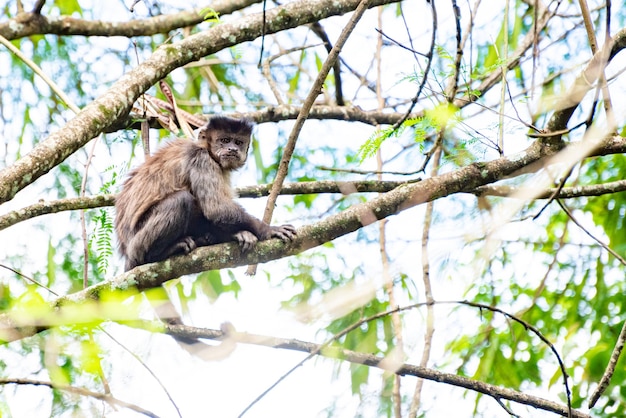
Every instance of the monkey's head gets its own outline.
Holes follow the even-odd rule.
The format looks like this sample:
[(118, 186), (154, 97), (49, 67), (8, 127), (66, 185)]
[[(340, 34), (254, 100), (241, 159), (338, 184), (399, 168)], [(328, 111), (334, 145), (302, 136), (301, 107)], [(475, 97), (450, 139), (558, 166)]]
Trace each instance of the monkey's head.
[(221, 166), (223, 170), (235, 170), (241, 168), (244, 164), (246, 160), (253, 126), (251, 122), (245, 119), (238, 119), (222, 116), (214, 116), (209, 121), (198, 133), (198, 141), (201, 146), (205, 146), (208, 150), (212, 158)]

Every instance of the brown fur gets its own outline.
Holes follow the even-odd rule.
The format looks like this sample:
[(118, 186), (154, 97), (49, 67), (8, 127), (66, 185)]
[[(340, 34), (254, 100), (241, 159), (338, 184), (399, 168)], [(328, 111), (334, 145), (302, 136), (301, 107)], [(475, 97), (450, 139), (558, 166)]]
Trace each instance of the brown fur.
[(248, 121), (219, 116), (211, 119), (201, 131), (197, 142), (186, 139), (177, 139), (161, 148), (141, 166), (131, 172), (116, 200), (116, 227), (121, 253), (126, 259), (126, 271), (140, 264), (162, 260), (178, 253), (187, 253), (198, 246), (237, 240), (244, 250), (249, 250), (257, 241), (275, 237), (290, 241), (295, 235), (295, 229), (289, 225), (271, 227), (248, 214), (234, 201), (230, 181), (230, 172), (242, 167), (246, 161), (252, 127)]

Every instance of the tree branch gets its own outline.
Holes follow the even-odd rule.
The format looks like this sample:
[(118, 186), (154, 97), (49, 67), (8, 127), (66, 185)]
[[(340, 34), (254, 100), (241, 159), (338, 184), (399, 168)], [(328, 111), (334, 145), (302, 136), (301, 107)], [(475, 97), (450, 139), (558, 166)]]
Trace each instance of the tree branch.
[[(74, 18), (69, 16), (55, 16), (47, 17), (35, 12), (25, 13), (20, 13), (15, 17), (0, 24), (0, 34), (9, 40), (13, 40), (34, 35), (54, 34), (59, 35), (100, 36), (110, 37), (115, 36), (133, 37), (140, 36), (149, 36), (199, 24), (203, 22), (204, 18), (201, 12), (203, 8), (142, 19), (116, 22), (94, 21)], [(211, 8), (221, 15), (229, 14), (259, 2), (259, 0), (218, 0), (211, 2)]]
[[(52, 304), (55, 308), (98, 299), (100, 294), (136, 288), (140, 290), (157, 287), (169, 280), (188, 274), (211, 270), (261, 263), (297, 254), (323, 244), (387, 217), (422, 203), (463, 191), (472, 190), (479, 186), (493, 182), (530, 165), (545, 156), (540, 146), (531, 146), (526, 152), (510, 157), (505, 157), (485, 163), (475, 163), (451, 172), (415, 183), (403, 185), (367, 202), (353, 206), (342, 212), (330, 216), (315, 224), (305, 226), (299, 229), (297, 238), (288, 244), (276, 239), (259, 242), (253, 251), (242, 254), (239, 247), (233, 243), (198, 248), (187, 255), (176, 256), (162, 262), (141, 265), (112, 279), (94, 285), (76, 293), (56, 299)], [(18, 311), (14, 319), (10, 312), (0, 317), (0, 340), (11, 341), (29, 336), (41, 331), (46, 328), (37, 325), (24, 327)]]
[(626, 322), (624, 322), (609, 361), (601, 379), (593, 393), (589, 401), (588, 407), (593, 408), (595, 404), (607, 388), (609, 385), (619, 359), (626, 343)]
[[(115, 195), (109, 194), (89, 197), (78, 197), (62, 199), (49, 202), (41, 201), (32, 205), (8, 213), (0, 217), (0, 230), (7, 228), (18, 223), (38, 216), (70, 210), (89, 209), (112, 206), (114, 205)], [(316, 181), (284, 184), (280, 193), (284, 195), (318, 194), (325, 193), (340, 193), (346, 195), (353, 193), (382, 193), (387, 192), (403, 184), (420, 181), (417, 179), (408, 181), (327, 181)], [(254, 198), (268, 196), (272, 184), (266, 184), (236, 188), (235, 193), (241, 198)]]
[(30, 379), (18, 378), (0, 378), (0, 385), (16, 384), (17, 385), (25, 385), (46, 386), (50, 388), (75, 394), (82, 396), (88, 396), (108, 403), (115, 406), (120, 406), (150, 417), (158, 418), (158, 415), (151, 412), (134, 404), (122, 401), (108, 394), (104, 394), (77, 387)]
[[(536, 199), (548, 199), (552, 197), (564, 199), (581, 197), (598, 196), (626, 191), (626, 179), (602, 184), (570, 187), (565, 187), (561, 189), (554, 188), (550, 188), (543, 190), (537, 190), (530, 187), (517, 187), (502, 185), (489, 185), (481, 186), (470, 192), (477, 196), (489, 196), (510, 197), (528, 195), (532, 193)], [(2, 224), (0, 219), (0, 230)]]
[[(288, 244), (276, 239), (259, 242), (253, 251), (243, 254), (235, 243), (230, 243), (198, 248), (187, 255), (176, 256), (162, 262), (141, 265), (112, 279), (94, 285), (81, 291), (57, 299), (51, 303), (56, 308), (92, 300), (98, 300), (101, 294), (130, 289), (142, 290), (157, 287), (169, 280), (188, 274), (265, 262), (298, 254), (355, 231), (372, 223), (423, 203), (461, 192), (469, 192), (479, 187), (512, 175), (521, 170), (527, 172), (540, 169), (543, 165), (541, 160), (554, 155), (553, 149), (536, 142), (524, 152), (483, 163), (476, 163), (415, 183), (405, 184), (362, 204), (355, 205), (344, 211), (328, 217), (317, 223), (300, 228), (296, 239)], [(18, 311), (14, 319), (9, 312), (0, 317), (0, 340), (11, 341), (32, 335), (46, 328), (39, 326), (22, 326)], [(601, 155), (626, 152), (626, 139), (617, 136), (603, 140), (595, 153)], [(587, 147), (585, 143), (571, 145), (564, 152), (578, 146)]]
[[(282, 153), (277, 169), (273, 184), (269, 194), (263, 216), (262, 221), (269, 224), (271, 221), (276, 202), (283, 184), (287, 176), (291, 159), (295, 150), (296, 144), (303, 126), (314, 103), (318, 96), (321, 92), (323, 84), (338, 57), (343, 46), (353, 31), (358, 22), (369, 7), (371, 0), (360, 0), (358, 7), (355, 10), (348, 22), (344, 27), (336, 43), (331, 50), (319, 71), (304, 101), (284, 147)], [(247, 274), (252, 275), (256, 275), (257, 265), (250, 265), (247, 270)]]
[[(404, 117), (404, 113), (369, 110), (364, 110), (356, 106), (313, 105), (307, 119), (326, 120), (335, 120), (351, 122), (360, 122), (374, 126), (386, 124), (387, 125), (392, 125), (400, 120)], [(276, 122), (296, 119), (301, 110), (301, 106), (285, 105), (279, 105), (275, 106), (271, 106), (255, 111), (229, 114), (234, 117), (244, 117), (258, 123)], [(141, 116), (131, 114), (131, 116), (119, 120), (105, 129), (107, 133), (114, 132), (125, 129), (140, 129), (140, 122), (135, 121)], [(155, 120), (150, 120), (152, 128), (161, 129), (164, 127)], [(423, 116), (423, 112), (419, 111), (409, 114), (409, 118), (417, 118)], [(203, 116), (193, 115), (199, 119), (208, 120), (209, 115)], [(169, 117), (166, 113), (162, 116)], [(151, 100), (159, 100), (152, 97)], [(196, 121), (190, 120), (191, 124)]]
[[(555, 413), (564, 416), (568, 416), (568, 408), (564, 405), (517, 391), (489, 384), (453, 374), (441, 372), (427, 368), (405, 363), (392, 370), (384, 365), (384, 358), (367, 353), (363, 353), (294, 339), (286, 339), (269, 336), (232, 331), (225, 332), (221, 330), (199, 328), (183, 325), (174, 325), (164, 324), (165, 333), (175, 337), (189, 339), (207, 339), (247, 344), (298, 351), (325, 357), (373, 367), (404, 376), (414, 376), (436, 382), (448, 384), (481, 393), (499, 399), (505, 399)], [(572, 410), (572, 416), (579, 418), (588, 418), (588, 415), (578, 411)], [(216, 347), (207, 346), (203, 349), (211, 350)]]
[[(480, 197), (486, 196), (505, 197), (525, 196), (532, 194), (535, 199), (547, 199), (553, 197), (563, 199), (598, 196), (626, 191), (626, 179), (600, 184), (570, 187), (564, 187), (559, 191), (555, 188), (549, 188), (541, 191), (526, 187), (517, 187), (505, 185), (485, 185), (466, 192)], [(42, 201), (8, 213), (0, 217), (0, 231), (20, 222), (43, 215), (72, 210), (89, 209), (114, 206), (115, 194), (82, 197), (67, 198), (49, 202)], [(417, 179), (408, 181), (377, 181), (373, 180), (355, 181), (316, 181), (285, 184), (281, 190), (281, 195), (292, 195), (338, 193), (346, 195), (353, 193), (384, 193), (392, 190), (403, 184), (420, 181)], [(267, 196), (272, 184), (237, 187), (234, 192), (241, 198), (255, 198)]]

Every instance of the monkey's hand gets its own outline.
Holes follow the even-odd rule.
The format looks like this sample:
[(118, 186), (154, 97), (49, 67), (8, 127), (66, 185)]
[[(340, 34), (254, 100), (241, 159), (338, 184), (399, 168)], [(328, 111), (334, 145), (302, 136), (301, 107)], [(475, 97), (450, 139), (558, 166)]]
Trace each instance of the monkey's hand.
[(242, 230), (234, 234), (235, 239), (241, 247), (241, 251), (245, 253), (251, 250), (257, 242), (258, 238), (251, 232), (246, 230)]
[(287, 225), (275, 226), (270, 226), (270, 238), (278, 238), (285, 242), (292, 241), (297, 236), (296, 229), (293, 225), (285, 224)]

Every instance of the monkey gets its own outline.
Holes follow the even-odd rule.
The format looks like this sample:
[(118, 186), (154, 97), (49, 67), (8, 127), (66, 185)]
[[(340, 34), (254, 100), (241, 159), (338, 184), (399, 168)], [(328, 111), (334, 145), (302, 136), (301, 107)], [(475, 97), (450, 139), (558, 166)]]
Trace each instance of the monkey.
[(115, 227), (118, 238), (120, 252), (125, 258), (125, 271), (146, 263), (161, 261), (177, 254), (186, 254), (200, 246), (236, 241), (243, 252), (249, 251), (259, 240), (278, 238), (287, 243), (296, 237), (296, 229), (291, 225), (271, 226), (250, 215), (235, 201), (230, 182), (230, 174), (244, 166), (247, 157), (253, 125), (251, 121), (218, 115), (213, 117), (199, 130), (197, 141), (182, 138), (171, 141), (146, 160), (141, 166), (131, 171), (115, 201), (116, 214)]

